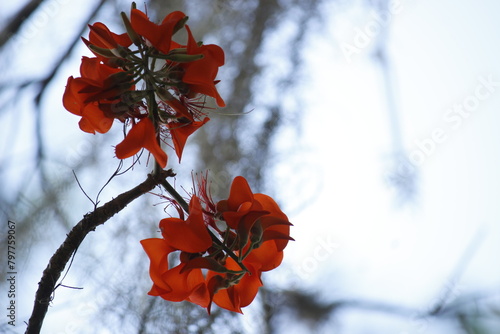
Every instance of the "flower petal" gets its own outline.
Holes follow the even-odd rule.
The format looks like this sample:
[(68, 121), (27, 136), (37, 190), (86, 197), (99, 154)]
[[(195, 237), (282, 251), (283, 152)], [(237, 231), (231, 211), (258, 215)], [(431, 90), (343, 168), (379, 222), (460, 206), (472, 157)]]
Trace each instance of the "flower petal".
[(155, 238), (151, 238), (149, 239), (145, 239), (140, 241), (144, 249), (150, 260), (150, 271), (149, 271), (151, 278), (155, 285), (163, 290), (167, 291), (171, 290), (170, 286), (163, 281), (162, 275), (169, 270), (168, 255), (172, 252), (176, 250), (169, 246), (163, 239)]
[(271, 240), (262, 243), (260, 247), (251, 251), (249, 255), (245, 258), (244, 263), (246, 266), (249, 262), (255, 266), (260, 267), (258, 271), (268, 271), (274, 269), (280, 265), (282, 261), (283, 257), (283, 252), (278, 250), (275, 240)]
[(199, 200), (196, 196), (193, 196), (189, 206), (189, 216), (185, 221), (178, 218), (168, 218), (164, 219), (160, 222), (160, 226), (163, 235), (168, 244), (175, 248), (186, 252), (193, 253), (203, 252), (212, 246), (212, 239), (205, 224), (201, 204)]
[(126, 47), (130, 46), (133, 43), (127, 33), (119, 35), (114, 33), (110, 31), (106, 25), (100, 22), (97, 22), (92, 25), (89, 25), (90, 32), (89, 35), (89, 39), (90, 43), (99, 47), (111, 49), (115, 48), (119, 45)]
[(131, 25), (135, 32), (145, 38), (158, 50), (165, 54), (167, 54), (170, 50), (171, 39), (174, 32), (174, 28), (179, 21), (183, 19), (186, 15), (180, 11), (176, 11), (171, 13), (165, 17), (161, 25), (158, 25), (150, 21), (146, 14), (141, 11), (136, 9), (132, 9), (131, 14)]
[(198, 46), (198, 45), (192, 35), (190, 28), (186, 24), (186, 29), (188, 33), (188, 38), (187, 53), (191, 55), (202, 54), (203, 58), (198, 60), (186, 63), (181, 66), (185, 69), (185, 71), (182, 81), (190, 85), (190, 89), (194, 92), (210, 96), (215, 98), (219, 107), (224, 107), (225, 103), (219, 94), (215, 86), (215, 80), (220, 66), (224, 65), (225, 60), (224, 51), (219, 46), (211, 44)]
[(85, 130), (87, 123), (90, 130), (90, 127), (93, 131), (92, 132), (96, 131), (100, 133), (106, 133), (111, 127), (113, 123), (114, 119), (105, 116), (104, 112), (100, 109), (97, 103), (86, 104), (82, 111), (82, 119), (80, 122), (80, 126), (83, 131), (90, 132)]
[(138, 153), (141, 148), (147, 149), (155, 158), (159, 165), (163, 168), (165, 168), (168, 158), (166, 154), (161, 148), (156, 138), (156, 132), (152, 121), (146, 117), (133, 126), (131, 130), (128, 133), (124, 140), (115, 147), (115, 154), (120, 159), (124, 159), (132, 156)]
[(63, 95), (63, 105), (65, 109), (74, 114), (77, 115), (81, 116), (81, 109), (82, 105), (80, 100), (77, 97), (74, 92), (75, 80), (72, 75), (67, 79), (67, 83), (64, 94)]
[[(260, 276), (260, 272), (258, 271), (250, 264), (246, 267), (251, 271), (243, 276), (237, 284), (226, 289), (221, 289), (217, 291), (213, 297), (213, 302), (223, 308), (234, 312), (243, 313), (241, 308), (249, 305), (255, 297), (259, 288), (263, 285)], [(236, 270), (240, 267), (235, 261), (228, 257), (227, 264), (228, 269)], [(209, 271), (207, 279), (211, 276)]]
[(181, 271), (185, 265), (181, 264), (164, 273), (161, 278), (165, 284), (167, 284), (170, 290), (160, 295), (163, 298), (170, 301), (182, 301), (189, 297), (190, 294), (201, 286), (205, 284), (205, 280), (202, 273), (200, 269), (196, 269), (182, 273)]
[(172, 122), (168, 124), (169, 129), (172, 136), (172, 139), (174, 146), (175, 151), (179, 159), (179, 163), (181, 161), (182, 153), (186, 142), (189, 136), (210, 120), (207, 116), (201, 121), (196, 121), (188, 123)]
[(227, 199), (228, 205), (228, 209), (232, 211), (238, 211), (238, 209), (243, 203), (248, 202), (253, 202), (254, 198), (252, 191), (246, 179), (241, 176), (236, 176), (233, 181), (230, 190), (230, 194), (228, 200)]

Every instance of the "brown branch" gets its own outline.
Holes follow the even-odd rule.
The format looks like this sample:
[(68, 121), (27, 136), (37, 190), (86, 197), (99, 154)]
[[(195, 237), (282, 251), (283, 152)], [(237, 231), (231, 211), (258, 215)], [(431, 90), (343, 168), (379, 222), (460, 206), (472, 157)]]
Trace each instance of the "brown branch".
[(89, 232), (95, 230), (96, 227), (104, 223), (114, 215), (123, 209), (130, 203), (142, 195), (150, 191), (168, 177), (174, 175), (172, 170), (162, 171), (149, 176), (146, 180), (134, 188), (122, 194), (90, 213), (86, 214), (82, 220), (70, 231), (65, 240), (51, 258), (48, 265), (44, 271), (37, 290), (32, 314), (29, 320), (28, 326), (25, 333), (30, 334), (40, 333), (41, 328), (50, 302), (57, 283), (66, 265), (81, 243)]

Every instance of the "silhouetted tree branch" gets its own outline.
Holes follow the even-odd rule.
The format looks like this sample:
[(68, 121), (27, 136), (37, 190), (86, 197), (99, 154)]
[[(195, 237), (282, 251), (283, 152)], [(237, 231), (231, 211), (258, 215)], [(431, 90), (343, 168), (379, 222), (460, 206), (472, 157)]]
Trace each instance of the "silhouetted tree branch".
[(72, 229), (63, 243), (51, 258), (48, 265), (44, 271), (36, 293), (33, 311), (29, 321), (26, 333), (31, 334), (39, 333), (51, 299), (52, 294), (57, 287), (56, 284), (61, 274), (71, 257), (76, 251), (81, 243), (89, 232), (95, 230), (96, 227), (104, 223), (114, 215), (123, 209), (134, 200), (140, 196), (150, 191), (158, 185), (168, 177), (174, 175), (170, 169), (166, 171), (161, 171), (155, 175), (149, 175), (146, 180), (134, 188), (124, 193), (88, 214), (76, 225)]

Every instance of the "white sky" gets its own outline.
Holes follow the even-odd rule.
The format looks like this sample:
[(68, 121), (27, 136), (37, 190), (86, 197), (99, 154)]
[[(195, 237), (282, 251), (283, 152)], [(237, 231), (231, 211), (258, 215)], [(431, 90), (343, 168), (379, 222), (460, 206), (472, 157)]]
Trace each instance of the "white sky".
[[(310, 79), (302, 90), (306, 115), (303, 136), (296, 151), (285, 164), (278, 166), (276, 183), (282, 187), (284, 209), (294, 224), (292, 235), (297, 240), (288, 246), (282, 274), (295, 274), (284, 279), (294, 285), (318, 291), (326, 300), (342, 297), (385, 301), (414, 307), (423, 311), (430, 308), (444, 287), (452, 288), (456, 297), (486, 289), (499, 290), (500, 268), (495, 260), (500, 252), (499, 197), (500, 143), (500, 37), (499, 4), (495, 1), (421, 1), (402, 1), (391, 21), (389, 49), (397, 87), (397, 103), (407, 154), (418, 151), (418, 142), (429, 141), (434, 131), (441, 131), (440, 140), (419, 168), (419, 194), (414, 205), (402, 208), (395, 207), (394, 195), (383, 182), (392, 149), (381, 74), (370, 54), (371, 43), (348, 61), (340, 48), (341, 43), (355, 44), (356, 34), (376, 22), (371, 14), (358, 8), (337, 13), (337, 7), (328, 8), (336, 12), (326, 30), (318, 30), (306, 52)], [(341, 333), (398, 333), (442, 333), (451, 329), (428, 318), (425, 328), (413, 320), (354, 311), (343, 313), (339, 319)], [(481, 235), (480, 244), (458, 283), (450, 282), (450, 276), (474, 236)], [(450, 119), (453, 106), (478, 101), (470, 116)], [(489, 90), (481, 82), (490, 78), (499, 84)], [(291, 141), (285, 139), (280, 145), (289, 150)], [(68, 124), (76, 124), (73, 116), (67, 113)], [(78, 64), (67, 71), (77, 76)], [(48, 323), (57, 324), (50, 316), (51, 309), (48, 316)], [(62, 92), (64, 81), (57, 90)], [(32, 304), (31, 294), (26, 299)]]
[[(453, 290), (456, 298), (469, 292), (488, 290), (499, 292), (500, 268), (495, 261), (500, 249), (499, 205), (500, 180), (497, 176), (500, 165), (500, 155), (498, 151), (500, 116), (500, 62), (498, 4), (494, 1), (401, 1), (398, 12), (392, 15), (389, 45), (390, 57), (396, 78), (398, 105), (407, 154), (420, 150), (417, 143), (429, 142), (433, 132), (439, 131), (432, 148), (426, 143), (430, 154), (413, 153), (416, 158), (424, 157), (419, 173), (419, 195), (414, 206), (395, 209), (393, 196), (381, 179), (387, 171), (387, 157), (392, 152), (381, 76), (370, 54), (370, 44), (348, 62), (332, 38), (355, 46), (357, 31), (366, 31), (375, 20), (364, 12), (350, 10), (348, 15), (331, 20), (330, 30), (316, 36), (315, 41), (309, 48), (311, 72), (317, 75), (314, 86), (304, 92), (308, 106), (303, 146), (309, 149), (304, 165), (318, 164), (317, 173), (309, 173), (303, 182), (322, 185), (313, 202), (291, 219), (296, 225), (293, 231), (297, 241), (290, 246), (288, 258), (297, 261), (299, 268), (316, 268), (305, 285), (329, 297), (354, 297), (401, 303), (424, 311), (430, 308), (445, 287)], [(410, 319), (383, 323), (384, 327), (378, 327), (381, 317), (354, 312), (350, 317), (340, 318), (343, 333), (372, 333), (378, 328), (384, 333), (420, 333), (424, 329)], [(478, 234), (480, 243), (459, 282), (453, 284), (451, 276), (469, 244)], [(315, 249), (320, 239), (336, 241), (338, 248), (326, 258)], [(443, 333), (443, 328), (438, 325), (425, 327), (425, 333)], [(454, 105), (465, 105), (466, 115), (452, 114)], [(325, 56), (329, 61), (318, 61), (318, 55)], [(490, 79), (494, 83), (488, 86), (481, 83)], [(305, 249), (304, 242), (313, 245)]]

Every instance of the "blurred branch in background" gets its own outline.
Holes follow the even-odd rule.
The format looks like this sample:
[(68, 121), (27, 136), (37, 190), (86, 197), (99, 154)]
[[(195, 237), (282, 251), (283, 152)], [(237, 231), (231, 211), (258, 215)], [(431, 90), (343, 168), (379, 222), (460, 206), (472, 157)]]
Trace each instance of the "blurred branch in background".
[(398, 204), (409, 204), (413, 202), (418, 192), (418, 171), (416, 166), (409, 160), (407, 151), (404, 146), (404, 140), (401, 128), (401, 120), (402, 115), (398, 100), (398, 88), (396, 74), (391, 62), (388, 47), (390, 36), (391, 21), (396, 13), (391, 12), (390, 6), (398, 6), (389, 0), (369, 0), (368, 2), (375, 12), (387, 16), (382, 19), (384, 23), (379, 25), (380, 30), (375, 38), (373, 53), (373, 57), (376, 61), (380, 69), (382, 85), (385, 95), (386, 108), (388, 115), (390, 134), (392, 146), (392, 155), (390, 158), (389, 171), (385, 178), (388, 185), (396, 190), (396, 195)]
[[(300, 1), (294, 0), (276, 1), (254, 0), (252, 1), (218, 1), (219, 6), (208, 6), (202, 12), (211, 14), (204, 16), (208, 29), (207, 37), (217, 36), (227, 54), (229, 78), (221, 83), (226, 94), (227, 109), (213, 114), (214, 121), (197, 137), (200, 157), (198, 163), (199, 168), (225, 172), (229, 175), (246, 175), (257, 191), (264, 191), (266, 182), (266, 171), (270, 166), (276, 153), (273, 142), (283, 124), (300, 130), (300, 101), (292, 92), (294, 85), (300, 82), (302, 68), (301, 55), (305, 38), (310, 32), (308, 28), (311, 21), (321, 20), (319, 10), (322, 1)], [(188, 5), (188, 9), (194, 12), (195, 8)], [(219, 25), (223, 21), (228, 24)], [(290, 19), (294, 20), (291, 26)]]
[[(195, 35), (214, 40), (225, 49), (230, 75), (221, 79), (229, 110), (214, 112), (212, 126), (204, 135), (197, 136), (201, 159), (197, 164), (203, 169), (220, 170), (218, 182), (218, 189), (228, 188), (231, 175), (245, 174), (257, 189), (262, 188), (265, 176), (263, 171), (272, 151), (272, 141), (282, 121), (293, 117), (294, 110), (284, 110), (281, 100), (269, 95), (259, 101), (252, 93), (264, 78), (264, 67), (274, 65), (261, 62), (267, 35), (279, 28), (281, 15), (300, 14), (300, 19), (295, 25), (293, 37), (287, 43), (289, 48), (275, 59), (278, 63), (290, 63), (274, 84), (281, 93), (297, 78), (300, 61), (300, 45), (307, 31), (307, 21), (317, 16), (318, 2), (290, 1), (234, 1), (198, 2), (172, 1), (166, 7), (164, 1), (152, 1), (147, 4), (148, 14), (160, 17), (173, 10), (183, 10), (199, 22)], [(9, 189), (2, 189), (2, 215), (15, 218), (18, 223), (18, 237), (31, 246), (19, 250), (27, 266), (35, 259), (28, 258), (31, 250), (50, 249), (57, 244), (57, 235), (66, 233), (72, 226), (74, 217), (82, 214), (76, 205), (67, 206), (75, 199), (76, 184), (72, 174), (55, 172), (54, 168), (72, 168), (87, 189), (103, 183), (96, 177), (92, 183), (88, 181), (93, 170), (100, 168), (100, 153), (97, 148), (106, 142), (101, 138), (84, 141), (86, 149), (79, 152), (74, 159), (53, 155), (54, 151), (47, 139), (57, 125), (46, 121), (63, 110), (47, 107), (54, 82), (62, 86), (57, 73), (73, 58), (72, 53), (87, 29), (87, 24), (101, 19), (114, 9), (126, 11), (130, 4), (102, 0), (86, 4), (78, 12), (89, 14), (79, 23), (74, 21), (69, 29), (73, 35), (58, 45), (51, 40), (47, 40), (50, 61), (43, 61), (43, 71), (17, 73), (14, 68), (4, 68), (5, 75), (0, 80), (0, 99), (9, 108), (3, 108), (2, 114), (15, 130), (12, 136), (8, 136), (11, 145), (2, 145), (2, 179), (10, 178)], [(80, 266), (72, 268), (72, 273), (87, 282), (84, 288), (92, 289), (88, 279), (98, 286), (100, 295), (109, 297), (93, 301), (97, 323), (112, 329), (118, 322), (133, 331), (152, 333), (165, 331), (185, 332), (188, 324), (199, 327), (199, 331), (220, 333), (223, 324), (227, 333), (235, 333), (240, 326), (234, 315), (214, 311), (211, 318), (189, 304), (173, 304), (145, 299), (149, 283), (147, 279), (130, 282), (140, 266), (145, 273), (144, 259), (128, 252), (127, 243), (113, 241), (134, 234), (134, 225), (144, 223), (134, 218), (135, 224), (129, 224), (95, 237), (109, 244), (110, 249), (120, 249), (121, 256), (105, 260), (85, 242), (79, 249)], [(34, 60), (33, 41), (42, 37), (46, 28), (56, 25), (67, 4), (56, 1), (31, 1), (13, 14), (1, 34), (2, 49), (0, 55), (4, 63), (20, 58), (23, 54)], [(122, 269), (119, 275), (105, 272), (114, 267), (106, 264), (101, 273), (94, 271), (104, 261), (118, 261), (127, 257), (132, 266)], [(17, 131), (18, 121), (10, 115), (21, 109), (23, 117), (29, 117), (32, 131)], [(21, 162), (28, 173), (16, 183), (12, 177), (14, 167)], [(19, 143), (31, 143), (21, 156), (17, 148)], [(126, 216), (118, 219), (117, 226), (127, 220)], [(136, 294), (135, 298), (117, 298), (131, 294)], [(232, 318), (233, 326), (227, 326), (227, 318)], [(27, 28), (33, 29), (30, 35), (24, 33)], [(144, 205), (152, 205), (151, 200), (144, 200)], [(118, 190), (117, 185), (111, 185), (111, 190)], [(132, 301), (145, 300), (141, 305)], [(60, 229), (54, 227), (58, 221)], [(32, 272), (35, 277), (40, 273)]]
[[(302, 289), (286, 290), (278, 287), (274, 290), (266, 287), (262, 294), (264, 316), (270, 326), (266, 333), (276, 333), (280, 322), (286, 322), (290, 319), (297, 319), (313, 332), (328, 332), (327, 328), (337, 321), (347, 312), (353, 312), (366, 314), (377, 313), (382, 315), (405, 320), (418, 332), (427, 330), (430, 321), (451, 322), (462, 328), (464, 333), (490, 333), (486, 328), (497, 328), (500, 324), (500, 290), (494, 289), (478, 292), (471, 292), (465, 293), (460, 287), (461, 276), (465, 273), (469, 264), (484, 240), (485, 234), (483, 230), (479, 230), (473, 237), (456, 264), (446, 284), (439, 288), (440, 292), (424, 307), (406, 306), (402, 303), (390, 303), (382, 301), (357, 298), (339, 298), (332, 300), (325, 298), (322, 293)], [(484, 327), (481, 332), (476, 328)]]
[[(272, 315), (270, 323), (275, 325), (287, 319), (297, 319), (313, 332), (327, 332), (329, 327), (348, 312), (368, 314), (374, 313), (406, 321), (417, 331), (425, 332), (430, 327), (429, 322), (436, 320), (443, 322), (453, 322), (464, 330), (456, 333), (493, 333), (485, 329), (490, 327), (500, 326), (499, 312), (499, 303), (487, 304), (488, 299), (500, 297), (500, 291), (489, 291), (482, 294), (470, 294), (462, 296), (437, 312), (433, 308), (423, 309), (416, 307), (409, 307), (399, 304), (386, 303), (381, 301), (357, 299), (341, 299), (328, 302), (324, 301), (319, 294), (298, 290), (272, 291), (265, 289), (265, 301), (268, 311)], [(476, 328), (482, 327), (481, 323), (490, 323), (483, 330), (478, 332)], [(275, 333), (277, 329), (273, 328), (269, 333)]]
[(16, 13), (10, 19), (0, 32), (0, 48), (2, 48), (5, 43), (18, 34), (21, 27), (32, 15), (39, 7), (43, 0), (33, 0), (28, 2)]

